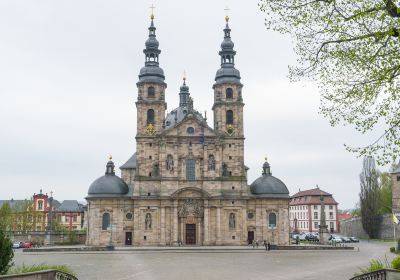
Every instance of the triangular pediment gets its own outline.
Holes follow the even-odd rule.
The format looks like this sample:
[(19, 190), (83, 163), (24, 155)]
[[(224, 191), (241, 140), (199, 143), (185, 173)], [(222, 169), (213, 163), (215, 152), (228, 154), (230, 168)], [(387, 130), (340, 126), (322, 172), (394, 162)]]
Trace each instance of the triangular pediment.
[[(199, 119), (192, 115), (187, 115), (180, 123), (173, 127), (165, 130), (163, 133), (166, 136), (174, 136), (178, 135), (183, 136), (212, 137), (216, 137), (217, 133), (203, 121), (199, 120)], [(194, 129), (191, 131), (190, 127)]]

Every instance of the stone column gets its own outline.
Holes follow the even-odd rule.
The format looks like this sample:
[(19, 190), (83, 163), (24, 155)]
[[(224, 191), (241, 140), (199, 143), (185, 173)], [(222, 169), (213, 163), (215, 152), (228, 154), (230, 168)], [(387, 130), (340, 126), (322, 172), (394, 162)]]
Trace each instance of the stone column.
[(209, 245), (209, 213), (209, 209), (208, 200), (205, 200), (204, 203), (204, 245)]
[(164, 246), (166, 245), (165, 234), (165, 207), (163, 206), (161, 207), (160, 220), (160, 243), (163, 247)]
[(178, 240), (178, 202), (177, 200), (173, 202), (174, 206), (173, 207), (173, 238), (172, 242), (175, 244), (177, 244)]
[(242, 210), (242, 238), (241, 238), (243, 243), (247, 245), (247, 210), (245, 206)]
[(216, 213), (216, 245), (220, 245), (221, 243), (221, 208), (219, 205), (216, 210), (217, 210)]
[(197, 228), (197, 235), (196, 240), (197, 238), (196, 243), (196, 245), (203, 245), (203, 243), (201, 237), (202, 236), (201, 229), (202, 228), (201, 223), (201, 218), (199, 218), (196, 226)]
[(262, 225), (263, 223), (262, 218), (263, 220), (261, 209), (261, 204), (260, 206), (257, 202), (256, 204), (256, 226), (254, 238), (257, 240), (258, 240), (262, 239), (261, 234), (262, 236)]

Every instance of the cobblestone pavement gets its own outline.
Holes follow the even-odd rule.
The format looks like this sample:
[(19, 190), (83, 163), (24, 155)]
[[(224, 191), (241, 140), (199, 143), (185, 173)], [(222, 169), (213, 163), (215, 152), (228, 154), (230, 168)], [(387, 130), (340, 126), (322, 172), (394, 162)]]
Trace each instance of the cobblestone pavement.
[(18, 265), (23, 263), (27, 265), (44, 263), (53, 264), (64, 264), (69, 266), (77, 273), (80, 280), (93, 279), (111, 279), (120, 280), (139, 279), (143, 280), (158, 279), (188, 279), (192, 280), (203, 279), (227, 279), (231, 280), (240, 279), (319, 279), (332, 280), (349, 279), (359, 267), (368, 265), (370, 259), (390, 260), (395, 256), (388, 251), (394, 243), (378, 242), (360, 242), (359, 250), (349, 251), (273, 251), (267, 252), (261, 249), (257, 250), (229, 250), (222, 248), (217, 248), (212, 251), (207, 250), (187, 251), (183, 250), (177, 251), (166, 250), (156, 251), (146, 251), (84, 252), (56, 252), (28, 253), (16, 252), (14, 262)]

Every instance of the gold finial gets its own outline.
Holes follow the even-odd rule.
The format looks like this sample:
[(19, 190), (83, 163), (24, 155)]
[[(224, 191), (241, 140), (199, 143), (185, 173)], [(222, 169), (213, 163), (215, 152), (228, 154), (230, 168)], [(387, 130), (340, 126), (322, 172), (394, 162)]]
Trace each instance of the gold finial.
[(265, 161), (267, 161), (267, 157), (265, 155)]
[(111, 162), (112, 158), (112, 155), (109, 155), (109, 159)]
[(155, 7), (152, 3), (151, 7), (149, 7), (151, 10), (151, 16), (150, 17), (152, 21), (154, 18), (154, 9)]
[(186, 81), (186, 71), (184, 69), (183, 74), (183, 80)]
[(224, 9), (226, 13), (225, 20), (227, 22), (228, 24), (228, 22), (230, 18), (229, 19), (229, 14), (228, 14), (230, 10), (229, 7), (227, 7)]

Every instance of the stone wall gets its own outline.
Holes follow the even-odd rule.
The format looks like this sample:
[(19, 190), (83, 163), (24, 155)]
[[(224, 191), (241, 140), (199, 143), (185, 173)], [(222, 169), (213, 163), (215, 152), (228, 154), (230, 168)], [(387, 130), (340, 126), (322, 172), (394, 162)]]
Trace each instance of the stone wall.
[[(353, 218), (349, 220), (341, 221), (340, 224), (341, 234), (345, 236), (354, 236), (360, 238), (368, 238), (368, 236), (363, 229), (361, 220), (360, 216), (356, 218)], [(383, 239), (394, 239), (394, 226), (392, 222), (392, 214), (387, 214), (382, 216), (382, 220), (380, 228), (378, 235), (378, 238)], [(400, 226), (396, 224), (396, 238), (400, 238)]]
[[(50, 244), (49, 233), (42, 231), (34, 231), (30, 232), (7, 232), (13, 242), (21, 241), (24, 242), (32, 242), (35, 246), (36, 244), (41, 245)], [(57, 232), (51, 234), (51, 244), (62, 243), (69, 241), (68, 233)], [(78, 232), (76, 234), (76, 244), (85, 244), (86, 237), (86, 233)]]

